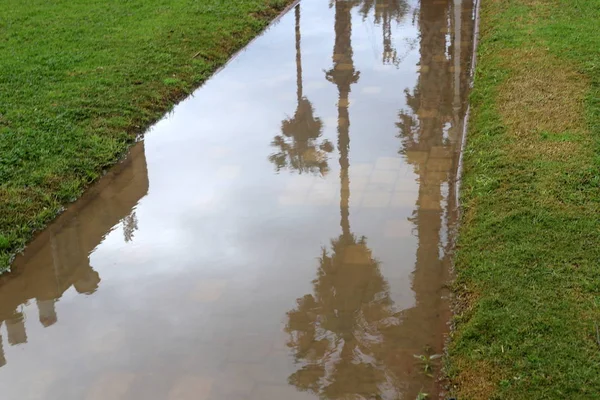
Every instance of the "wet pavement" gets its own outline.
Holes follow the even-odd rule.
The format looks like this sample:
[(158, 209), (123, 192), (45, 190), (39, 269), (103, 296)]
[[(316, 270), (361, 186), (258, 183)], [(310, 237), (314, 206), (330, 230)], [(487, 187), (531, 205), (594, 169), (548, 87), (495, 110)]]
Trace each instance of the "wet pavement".
[(123, 163), (115, 168), (45, 231), (16, 260), (13, 273), (0, 277), (0, 392), (3, 399), (178, 399), (210, 400), (351, 399), (416, 399), (419, 393), (438, 394), (439, 361), (449, 318), (447, 290), (455, 209), (455, 175), (468, 82), (473, 26), (473, 0), (366, 1), (303, 0), (196, 92), (151, 129)]

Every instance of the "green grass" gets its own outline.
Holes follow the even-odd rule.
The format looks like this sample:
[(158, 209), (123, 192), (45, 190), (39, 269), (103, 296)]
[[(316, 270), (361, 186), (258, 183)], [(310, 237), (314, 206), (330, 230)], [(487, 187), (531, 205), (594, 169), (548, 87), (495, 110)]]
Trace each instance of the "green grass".
[(452, 387), (460, 399), (600, 399), (600, 345), (596, 330), (600, 323), (600, 33), (600, 0), (483, 0), (481, 12), (481, 36), (474, 90), (471, 96), (472, 111), (464, 162), (464, 178), (461, 197), (463, 211), (456, 258), (457, 328), (453, 334), (446, 361)]
[(12, 255), (24, 246), (34, 231), (41, 229), (52, 220), (64, 205), (76, 199), (89, 184), (99, 178), (105, 169), (122, 156), (135, 137), (167, 111), (178, 100), (188, 94), (261, 30), (291, 1), (284, 0), (3, 0), (0, 22), (0, 271), (8, 266)]

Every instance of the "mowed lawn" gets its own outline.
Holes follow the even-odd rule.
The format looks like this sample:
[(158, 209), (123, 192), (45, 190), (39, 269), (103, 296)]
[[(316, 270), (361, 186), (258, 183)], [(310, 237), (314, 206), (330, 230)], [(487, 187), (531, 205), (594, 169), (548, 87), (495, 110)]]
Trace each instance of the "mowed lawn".
[(600, 399), (600, 0), (483, 0), (481, 6), (481, 35), (474, 89), (471, 96), (472, 114), (464, 159), (464, 182), (461, 195), (463, 212), (456, 261), (458, 314), (447, 360), (453, 390), (459, 399)]
[(24, 246), (34, 231), (41, 229), (68, 203), (76, 199), (89, 184), (99, 178), (106, 168), (117, 161), (140, 133), (168, 110), (173, 104), (191, 91), (268, 24), (290, 1), (283, 0), (3, 0), (0, 15), (0, 270), (7, 268), (12, 255)]

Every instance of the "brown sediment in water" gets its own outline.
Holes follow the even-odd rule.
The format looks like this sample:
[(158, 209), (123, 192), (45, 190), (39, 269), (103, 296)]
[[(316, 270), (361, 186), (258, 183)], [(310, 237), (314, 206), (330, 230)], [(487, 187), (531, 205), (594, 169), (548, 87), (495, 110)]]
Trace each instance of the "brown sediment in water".
[(8, 331), (0, 374), (1, 390), (11, 398), (278, 399), (350, 398), (377, 399), (415, 398), (420, 393), (438, 393), (439, 362), (449, 317), (447, 293), (455, 211), (455, 174), (468, 87), (473, 21), (473, 1), (440, 0), (417, 3), (389, 0), (378, 3), (368, 1), (302, 2), (162, 121), (156, 124), (126, 160), (38, 237), (0, 283), (0, 317)]

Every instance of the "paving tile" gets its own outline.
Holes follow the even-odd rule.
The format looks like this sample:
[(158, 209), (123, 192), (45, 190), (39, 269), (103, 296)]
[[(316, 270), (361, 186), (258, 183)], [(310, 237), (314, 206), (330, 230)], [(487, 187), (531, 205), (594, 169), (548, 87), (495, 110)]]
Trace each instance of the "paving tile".
[(434, 196), (427, 194), (422, 194), (419, 195), (418, 208), (422, 210), (441, 210), (441, 196)]
[(390, 205), (395, 208), (415, 208), (418, 196), (415, 192), (394, 192), (391, 201)]
[(370, 176), (372, 172), (374, 167), (373, 164), (363, 163), (358, 163), (360, 164), (355, 164), (351, 165), (350, 170), (350, 175), (351, 179), (352, 179), (356, 177), (368, 177)]
[(196, 196), (193, 200), (193, 207), (195, 210), (204, 211), (214, 210), (220, 203), (217, 197), (214, 193), (203, 193)]
[(28, 400), (44, 400), (48, 398), (48, 391), (52, 386), (59, 378), (59, 375), (56, 370), (52, 369), (53, 370), (43, 370), (33, 376), (34, 375), (28, 375), (28, 396), (25, 398)]
[(366, 192), (363, 197), (362, 202), (362, 207), (373, 208), (381, 208), (388, 207), (390, 202), (391, 196), (390, 192), (379, 191), (381, 192)]
[(313, 205), (330, 205), (334, 203), (337, 197), (337, 192), (339, 188), (329, 183), (319, 183), (314, 185), (308, 194), (306, 204)]
[(288, 385), (259, 385), (250, 398), (253, 400), (315, 400), (315, 396), (305, 392), (298, 391), (294, 386)]
[(188, 297), (193, 301), (206, 303), (209, 302), (213, 302), (219, 299), (222, 295), (223, 291), (228, 284), (228, 281), (224, 279), (205, 279), (196, 283), (196, 284)]
[(282, 195), (278, 197), (278, 204), (282, 205), (283, 206), (300, 206), (305, 204), (306, 203), (304, 197), (292, 195)]
[(405, 218), (403, 219), (395, 219), (386, 221), (384, 232), (385, 237), (398, 238), (403, 238), (411, 236), (414, 225), (409, 220)]
[(324, 88), (328, 86), (327, 84), (328, 82), (324, 80), (312, 80), (314, 81), (309, 81), (305, 83), (304, 87), (309, 90), (315, 90)]
[(398, 176), (398, 171), (392, 170), (380, 170), (376, 169), (371, 175), (370, 183), (384, 184), (392, 189)]
[(382, 92), (382, 88), (378, 86), (367, 86), (369, 87), (364, 87), (361, 91), (362, 93), (367, 94), (378, 94)]
[(306, 199), (310, 191), (313, 184), (313, 180), (303, 179), (296, 179), (289, 182), (284, 191), (278, 198), (279, 205), (290, 206), (295, 206), (302, 205), (306, 204)]
[(400, 170), (403, 165), (403, 160), (399, 157), (378, 157), (375, 164), (375, 169), (380, 170), (392, 170), (396, 171)]
[(224, 333), (220, 336), (216, 336), (202, 343), (191, 345), (183, 350), (186, 354), (181, 356), (177, 359), (182, 361), (179, 363), (188, 370), (210, 375), (221, 369), (227, 362), (230, 346), (233, 341), (230, 335)]
[(124, 330), (117, 327), (107, 328), (106, 331), (99, 330), (88, 337), (87, 344), (87, 350), (96, 353), (111, 353), (117, 352), (125, 346), (126, 346), (126, 334)]
[(406, 157), (407, 159), (410, 163), (419, 164), (426, 162), (429, 156), (429, 153), (425, 151), (406, 151)]
[(268, 338), (262, 335), (254, 335), (246, 337), (233, 339), (229, 347), (227, 358), (228, 362), (257, 363), (264, 361), (272, 350), (272, 338)]
[(395, 185), (394, 190), (398, 192), (414, 192), (414, 193), (418, 192), (420, 187), (417, 176), (411, 173), (412, 174), (401, 174), (396, 181)]
[[(228, 364), (226, 370), (222, 376), (224, 380), (231, 379), (239, 384), (235, 392), (241, 395), (244, 391), (249, 394), (254, 387), (259, 384), (271, 384), (276, 385), (285, 384), (290, 374), (296, 370), (290, 355), (286, 352), (277, 352), (275, 357), (271, 355), (260, 363), (232, 363)], [(232, 393), (232, 388), (227, 390)]]
[(439, 183), (447, 181), (449, 178), (449, 171), (427, 171), (425, 174), (425, 181), (429, 183), (432, 182), (439, 182)]
[(221, 393), (215, 390), (209, 397), (208, 400), (249, 400), (250, 398), (250, 394), (226, 393), (228, 394)]
[(256, 384), (255, 380), (241, 367), (237, 365), (228, 364), (222, 372), (217, 375), (217, 379), (215, 381), (213, 389), (215, 394), (219, 393), (219, 398), (227, 398), (225, 399), (240, 397), (247, 397), (252, 391)]
[(131, 373), (123, 373), (115, 372), (106, 374), (105, 374), (96, 379), (89, 390), (85, 398), (87, 400), (117, 400), (126, 399), (127, 393), (135, 378), (135, 375)]
[(126, 400), (136, 400), (167, 399), (167, 396), (173, 385), (173, 376), (168, 376), (170, 366), (169, 366), (161, 360), (162, 364), (161, 368), (154, 368), (147, 366), (146, 371), (137, 375), (127, 394)]
[(429, 173), (429, 171), (441, 171), (445, 172), (450, 170), (452, 168), (453, 160), (450, 158), (428, 158), (426, 165), (426, 169)]
[(336, 116), (337, 117), (330, 116), (332, 117), (323, 117), (322, 120), (323, 121), (325, 126), (333, 128), (337, 126), (338, 122), (338, 117)]
[(351, 195), (353, 195), (355, 191), (360, 191), (365, 190), (369, 182), (369, 178), (366, 176), (356, 176), (358, 177), (351, 176), (350, 179), (350, 183)]
[(453, 156), (452, 148), (448, 146), (432, 146), (430, 150), (429, 155), (431, 158), (452, 158)]
[(289, 339), (289, 333), (285, 332), (286, 322), (282, 322), (277, 330), (275, 335), (273, 339), (273, 343), (272, 347), (274, 351), (279, 352), (279, 351), (286, 352), (288, 351), (287, 343)]
[(216, 172), (216, 177), (221, 180), (232, 180), (236, 178), (240, 175), (241, 171), (241, 167), (238, 165), (227, 165), (219, 168)]
[(208, 156), (212, 158), (217, 159), (223, 158), (231, 154), (233, 148), (221, 146), (213, 146), (209, 148), (207, 152)]
[(438, 116), (439, 115), (439, 111), (436, 109), (428, 109), (420, 108), (417, 113), (419, 118), (434, 118)]
[(365, 192), (361, 190), (352, 190), (350, 194), (350, 207), (352, 208), (356, 207), (360, 207), (362, 204)]
[(213, 379), (202, 376), (187, 375), (178, 379), (171, 389), (168, 396), (168, 400), (208, 400), (212, 389)]

